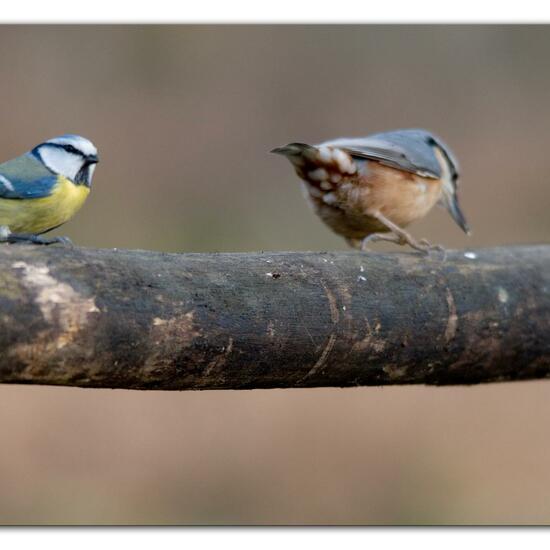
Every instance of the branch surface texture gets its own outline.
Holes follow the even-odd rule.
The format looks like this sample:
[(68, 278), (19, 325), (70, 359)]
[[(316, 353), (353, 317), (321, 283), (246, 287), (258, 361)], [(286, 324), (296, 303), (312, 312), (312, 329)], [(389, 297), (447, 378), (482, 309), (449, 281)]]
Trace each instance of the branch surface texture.
[(279, 388), (405, 384), (472, 384), (484, 382), (550, 377), (550, 246), (529, 246), (448, 252), (446, 260), (409, 253), (307, 253), (171, 254), (141, 251), (102, 250), (52, 246), (0, 245), (0, 382), (93, 387), (166, 390)]

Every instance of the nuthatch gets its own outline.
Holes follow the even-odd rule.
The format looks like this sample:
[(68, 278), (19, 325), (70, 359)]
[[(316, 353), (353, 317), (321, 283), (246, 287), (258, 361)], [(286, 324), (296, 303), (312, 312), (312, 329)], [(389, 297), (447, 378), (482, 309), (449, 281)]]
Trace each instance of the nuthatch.
[(344, 237), (351, 246), (364, 250), (368, 242), (390, 241), (426, 252), (443, 248), (424, 240), (417, 241), (402, 228), (426, 215), (436, 203), (444, 206), (465, 233), (469, 234), (469, 227), (459, 205), (457, 195), (458, 168), (456, 160), (447, 146), (437, 137), (424, 129), (403, 129), (376, 134), (362, 138), (342, 138), (315, 145), (294, 142), (271, 151), (287, 157), (293, 165), (298, 176), (302, 179), (305, 194), (315, 211), (332, 230)]

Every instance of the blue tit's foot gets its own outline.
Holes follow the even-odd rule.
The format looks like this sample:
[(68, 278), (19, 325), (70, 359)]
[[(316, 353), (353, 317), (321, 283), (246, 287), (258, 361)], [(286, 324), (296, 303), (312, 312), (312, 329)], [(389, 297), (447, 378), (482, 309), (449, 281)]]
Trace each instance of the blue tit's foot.
[(18, 243), (26, 243), (42, 245), (49, 245), (58, 243), (65, 245), (72, 245), (71, 240), (67, 237), (60, 236), (56, 237), (48, 238), (41, 235), (20, 233), (9, 233), (7, 237), (5, 242), (13, 244)]
[(9, 236), (11, 232), (8, 226), (4, 225), (0, 225), (0, 243), (7, 243), (8, 241)]

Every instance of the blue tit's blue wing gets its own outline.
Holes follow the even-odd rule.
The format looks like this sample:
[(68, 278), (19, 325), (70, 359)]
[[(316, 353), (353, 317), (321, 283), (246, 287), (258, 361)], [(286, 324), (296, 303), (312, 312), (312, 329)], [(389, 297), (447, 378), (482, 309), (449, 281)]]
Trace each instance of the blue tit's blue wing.
[(0, 198), (5, 199), (29, 199), (45, 197), (50, 195), (53, 188), (57, 182), (57, 176), (47, 168), (31, 153), (27, 153), (16, 158), (0, 164)]
[(435, 178), (442, 178), (442, 168), (434, 151), (435, 145), (446, 155), (454, 180), (458, 175), (458, 164), (450, 150), (441, 139), (423, 129), (403, 129), (375, 134), (362, 138), (343, 138), (326, 142), (320, 145), (334, 146), (343, 149), (353, 157), (375, 160), (388, 166), (424, 176)]

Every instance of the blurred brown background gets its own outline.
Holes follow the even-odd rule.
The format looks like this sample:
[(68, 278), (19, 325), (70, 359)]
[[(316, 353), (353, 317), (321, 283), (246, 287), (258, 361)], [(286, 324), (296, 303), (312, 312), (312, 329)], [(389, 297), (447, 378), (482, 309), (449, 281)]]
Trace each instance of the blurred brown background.
[[(81, 213), (59, 231), (83, 246), (141, 248), (171, 251), (342, 250), (346, 245), (315, 218), (306, 205), (289, 163), (266, 152), (289, 141), (318, 141), (337, 136), (356, 136), (400, 127), (421, 126), (440, 134), (455, 151), (462, 165), (461, 200), (475, 234), (469, 241), (441, 209), (411, 228), (415, 235), (458, 247), (546, 241), (549, 230), (550, 112), (550, 27), (525, 26), (5, 26), (0, 28), (0, 157), (7, 160), (45, 139), (67, 132), (81, 133), (96, 142), (101, 156), (91, 195)], [(362, 524), (429, 523), (550, 523), (550, 386), (547, 381), (466, 388), (384, 388), (182, 393), (140, 392), (0, 386), (0, 523), (178, 523)]]

